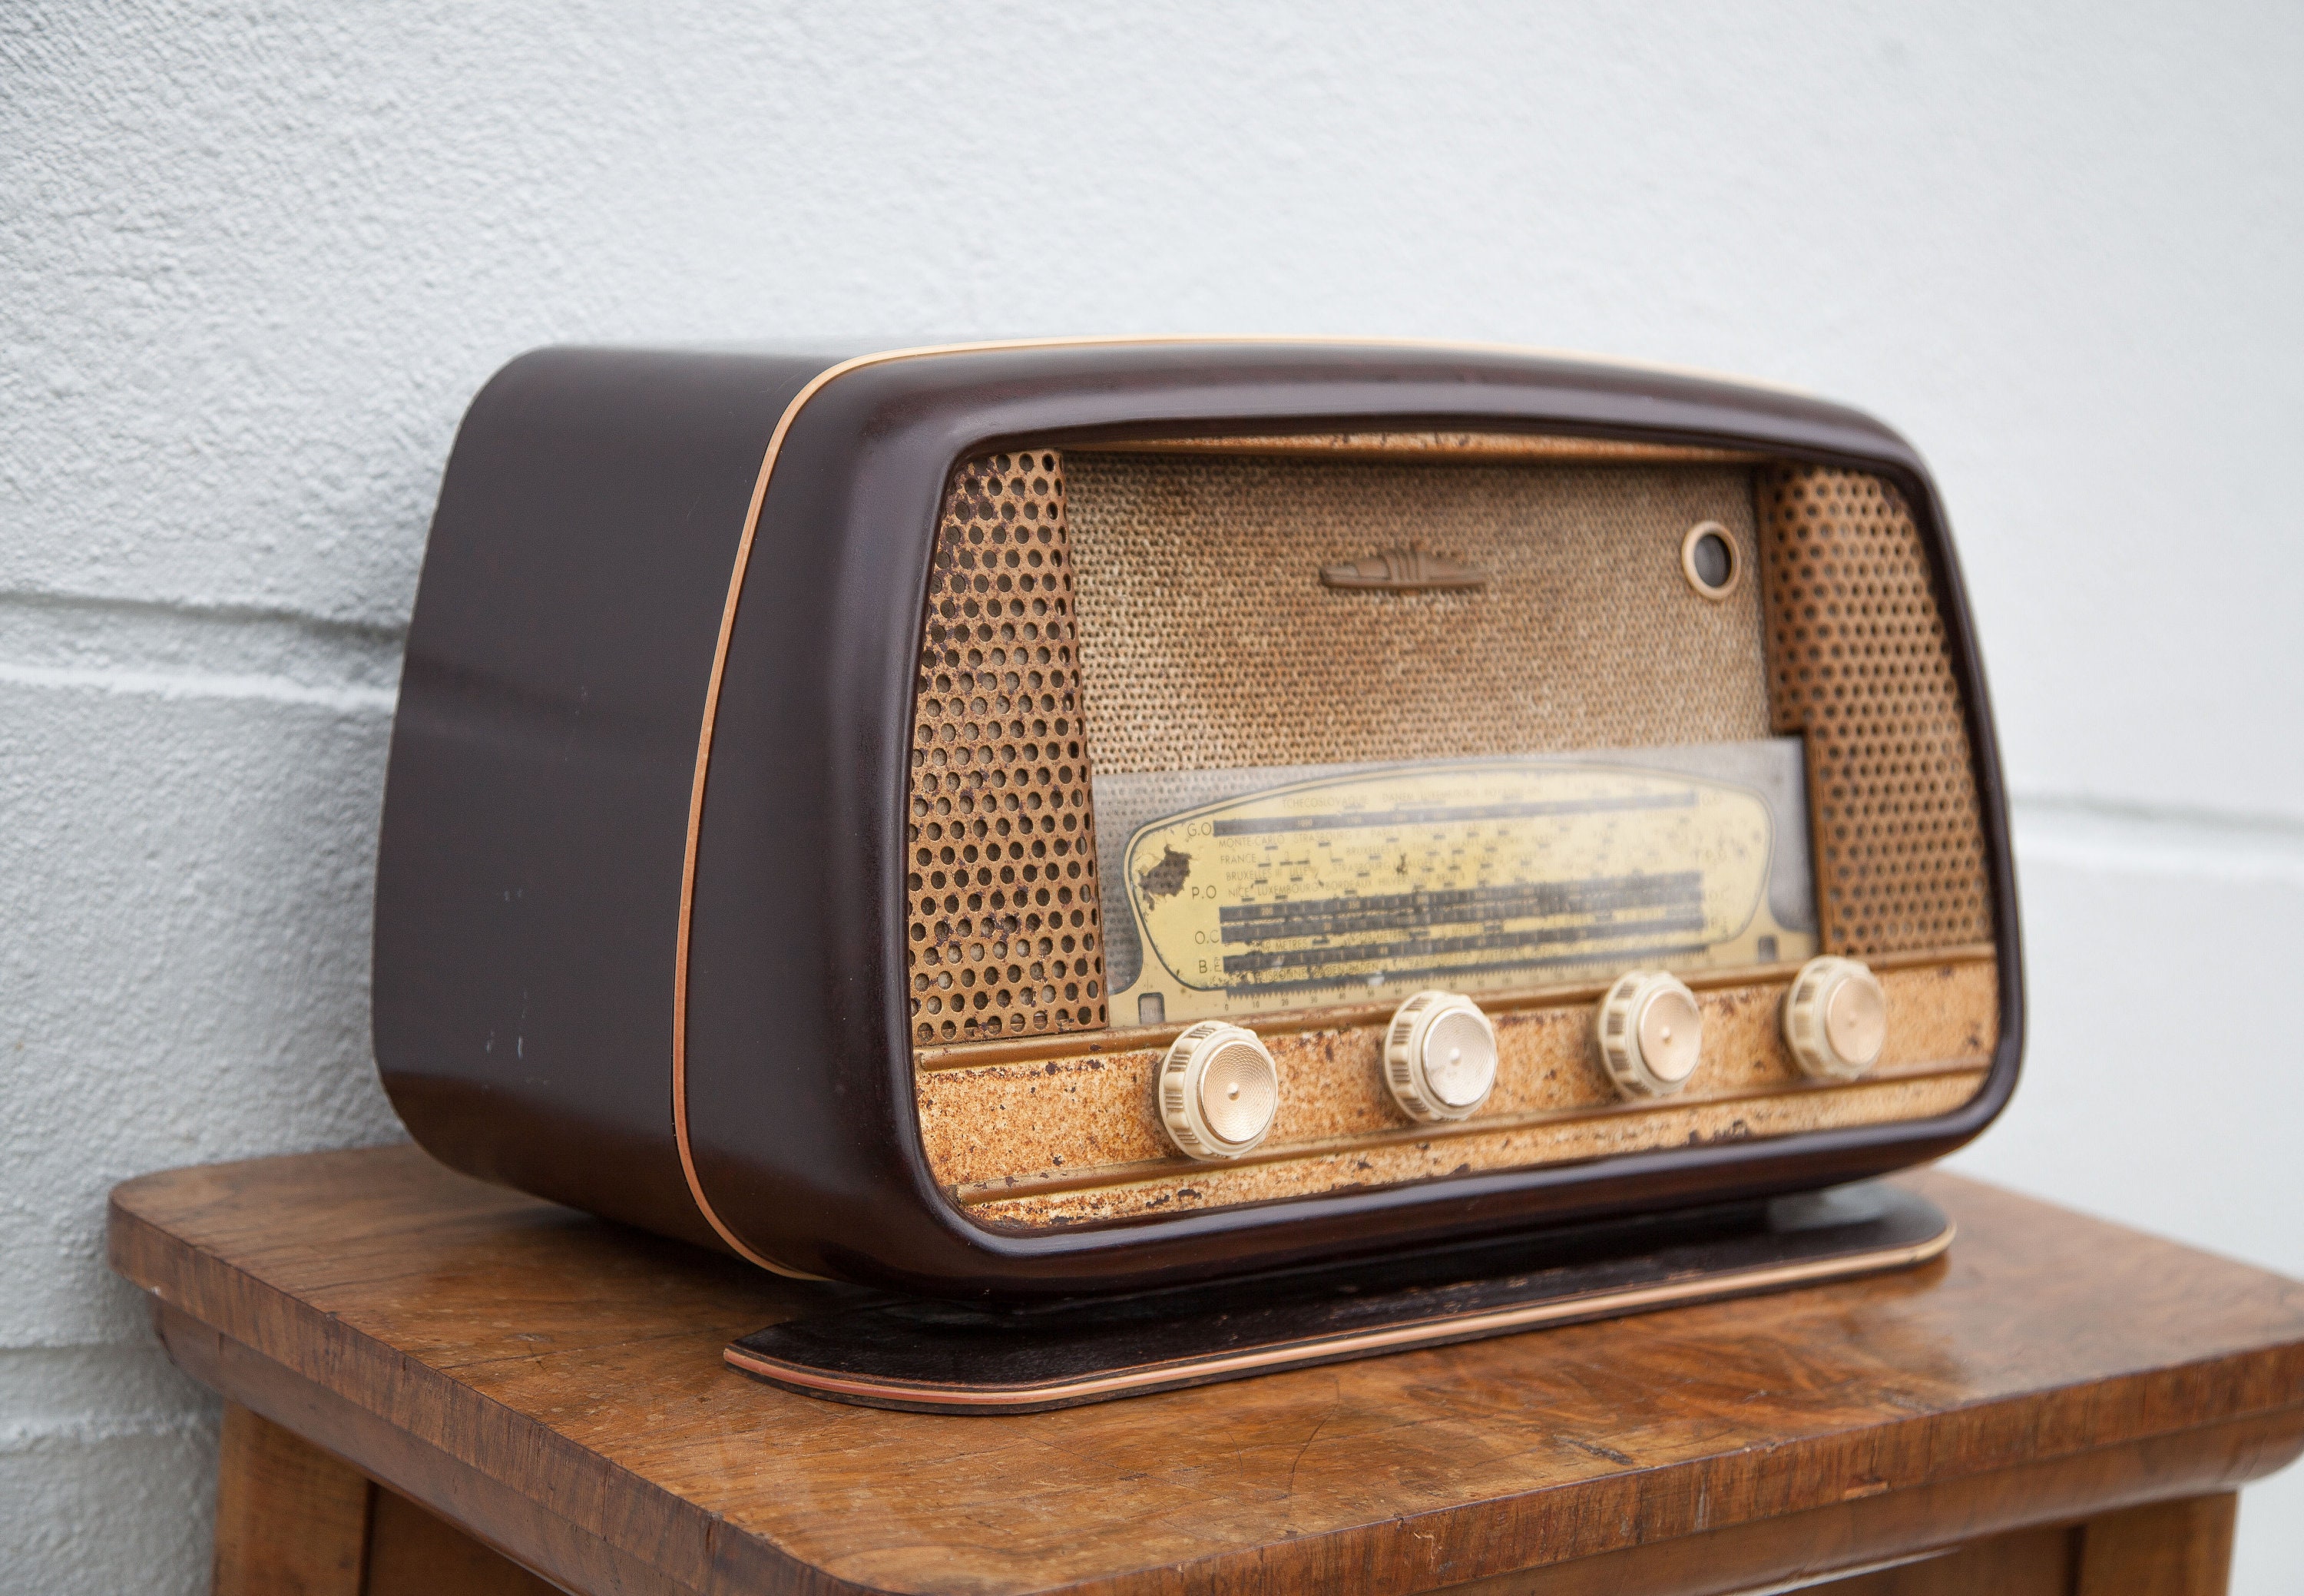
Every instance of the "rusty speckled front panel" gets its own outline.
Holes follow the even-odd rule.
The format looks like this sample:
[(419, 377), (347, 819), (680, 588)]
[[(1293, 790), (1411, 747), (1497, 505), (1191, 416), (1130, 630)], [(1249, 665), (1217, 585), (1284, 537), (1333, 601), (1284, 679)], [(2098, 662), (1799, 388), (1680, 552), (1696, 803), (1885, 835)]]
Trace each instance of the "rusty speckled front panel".
[(907, 896), (911, 1022), (916, 1045), (1094, 1029), (1105, 1023), (1101, 925), (1061, 457), (1046, 451), (995, 454), (969, 461), (953, 471), (939, 524), (920, 654), (911, 756)]
[(1500, 1052), (1497, 1087), (1478, 1115), (1452, 1126), (1413, 1125), (1381, 1085), (1382, 1023), (1265, 1033), (1282, 1082), (1282, 1107), (1269, 1139), (1255, 1154), (1233, 1163), (1196, 1163), (1174, 1152), (1161, 1130), (1152, 1089), (1162, 1052), (1157, 1046), (926, 1071), (919, 1078), (923, 1142), (936, 1176), (976, 1218), (1004, 1224), (1057, 1225), (1289, 1197), (1494, 1169), (1543, 1166), (1694, 1142), (1764, 1137), (1940, 1115), (1960, 1107), (1981, 1087), (1997, 1031), (1997, 969), (1987, 950), (1971, 950), (1957, 957), (1881, 972), (1889, 1006), (1890, 1046), (1872, 1073), (1851, 1083), (1809, 1081), (1791, 1057), (1780, 1031), (1784, 975), (1699, 989), (1705, 1057), (1686, 1091), (1671, 1098), (1623, 1101), (1592, 1055), (1592, 1006), (1583, 1000), (1493, 1013)]

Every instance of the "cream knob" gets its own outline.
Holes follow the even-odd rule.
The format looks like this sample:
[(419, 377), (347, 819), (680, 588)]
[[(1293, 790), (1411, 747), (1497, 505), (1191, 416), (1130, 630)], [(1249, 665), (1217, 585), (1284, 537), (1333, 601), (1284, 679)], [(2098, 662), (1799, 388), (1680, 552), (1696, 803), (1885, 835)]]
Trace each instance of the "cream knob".
[(1693, 993), (1670, 973), (1635, 971), (1622, 976), (1601, 1001), (1596, 1014), (1596, 1040), (1600, 1059), (1622, 1095), (1629, 1097), (1667, 1096), (1681, 1091), (1696, 1070), (1701, 1052), (1701, 1012)]
[(1267, 1134), (1275, 1119), (1279, 1099), (1278, 1073), (1269, 1052), (1251, 1030), (1224, 1022), (1207, 1020), (1188, 1028), (1170, 1045), (1158, 1076), (1159, 1106), (1164, 1125), (1178, 1149), (1196, 1159), (1235, 1159), (1253, 1150)]
[(1461, 1120), (1477, 1112), (1492, 1092), (1497, 1073), (1498, 1051), (1494, 1028), (1479, 1006), (1466, 996), (1430, 989), (1412, 995), (1398, 1007), (1385, 1033), (1385, 1079), (1396, 1102), (1414, 1120), (1429, 1123)]
[(1885, 992), (1879, 981), (1864, 964), (1842, 957), (1822, 956), (1804, 964), (1785, 997), (1783, 1007), (1783, 1031), (1789, 1049), (1803, 1072), (1815, 1078), (1846, 1080), (1862, 1075), (1876, 1063), (1885, 1044), (1886, 1017)]

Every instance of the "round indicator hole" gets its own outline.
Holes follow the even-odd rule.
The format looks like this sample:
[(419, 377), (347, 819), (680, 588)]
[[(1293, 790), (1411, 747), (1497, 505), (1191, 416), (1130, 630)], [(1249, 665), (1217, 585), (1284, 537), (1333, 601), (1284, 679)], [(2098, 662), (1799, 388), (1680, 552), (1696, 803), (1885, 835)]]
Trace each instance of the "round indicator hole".
[(1693, 589), (1704, 598), (1716, 601), (1726, 598), (1737, 589), (1742, 572), (1742, 558), (1735, 539), (1723, 523), (1708, 520), (1690, 527), (1683, 538), (1681, 554), (1681, 571)]

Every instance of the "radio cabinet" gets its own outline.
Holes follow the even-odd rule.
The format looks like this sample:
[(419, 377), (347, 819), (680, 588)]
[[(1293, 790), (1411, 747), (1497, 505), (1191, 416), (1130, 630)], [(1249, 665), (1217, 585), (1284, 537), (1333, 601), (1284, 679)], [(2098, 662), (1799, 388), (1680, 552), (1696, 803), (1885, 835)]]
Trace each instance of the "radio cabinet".
[(943, 1295), (1025, 1297), (1170, 1284), (1630, 1211), (1759, 1197), (1860, 1177), (1945, 1152), (1989, 1123), (2014, 1086), (2022, 1004), (2006, 819), (1982, 675), (1941, 505), (1920, 460), (1878, 422), (1824, 401), (1668, 371), (1440, 345), (1123, 339), (959, 346), (817, 358), (554, 350), (515, 361), (475, 399), (447, 468), (416, 607), (391, 758), (376, 913), (376, 1046), (387, 1089), (415, 1136), (457, 1168), (734, 1252), (769, 1269)]

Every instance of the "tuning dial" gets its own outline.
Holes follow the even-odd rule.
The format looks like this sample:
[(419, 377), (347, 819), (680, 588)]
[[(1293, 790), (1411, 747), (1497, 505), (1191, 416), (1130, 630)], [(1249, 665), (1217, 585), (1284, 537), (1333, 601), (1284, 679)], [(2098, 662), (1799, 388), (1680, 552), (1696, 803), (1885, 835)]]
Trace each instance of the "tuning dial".
[(1666, 972), (1635, 971), (1622, 975), (1602, 1000), (1596, 1014), (1596, 1039), (1601, 1061), (1624, 1097), (1653, 1097), (1674, 1094), (1685, 1085), (1699, 1062), (1701, 1045), (1701, 1014), (1695, 998), (1686, 986)]
[(1876, 976), (1861, 962), (1826, 955), (1804, 964), (1783, 1003), (1783, 1030), (1789, 1049), (1803, 1071), (1815, 1078), (1846, 1080), (1862, 1075), (1877, 1062), (1885, 1042), (1886, 1023), (1885, 994)]
[(1278, 1073), (1270, 1054), (1252, 1031), (1227, 1023), (1208, 1020), (1188, 1028), (1173, 1041), (1164, 1059), (1157, 1082), (1163, 1123), (1179, 1150), (1204, 1161), (1237, 1158), (1253, 1150), (1266, 1135), (1275, 1116), (1279, 1099)]
[(1463, 996), (1433, 989), (1414, 994), (1398, 1007), (1385, 1033), (1385, 1078), (1394, 1099), (1412, 1119), (1427, 1123), (1461, 1120), (1477, 1112), (1492, 1092), (1499, 1055), (1493, 1026), (1476, 1003)]

